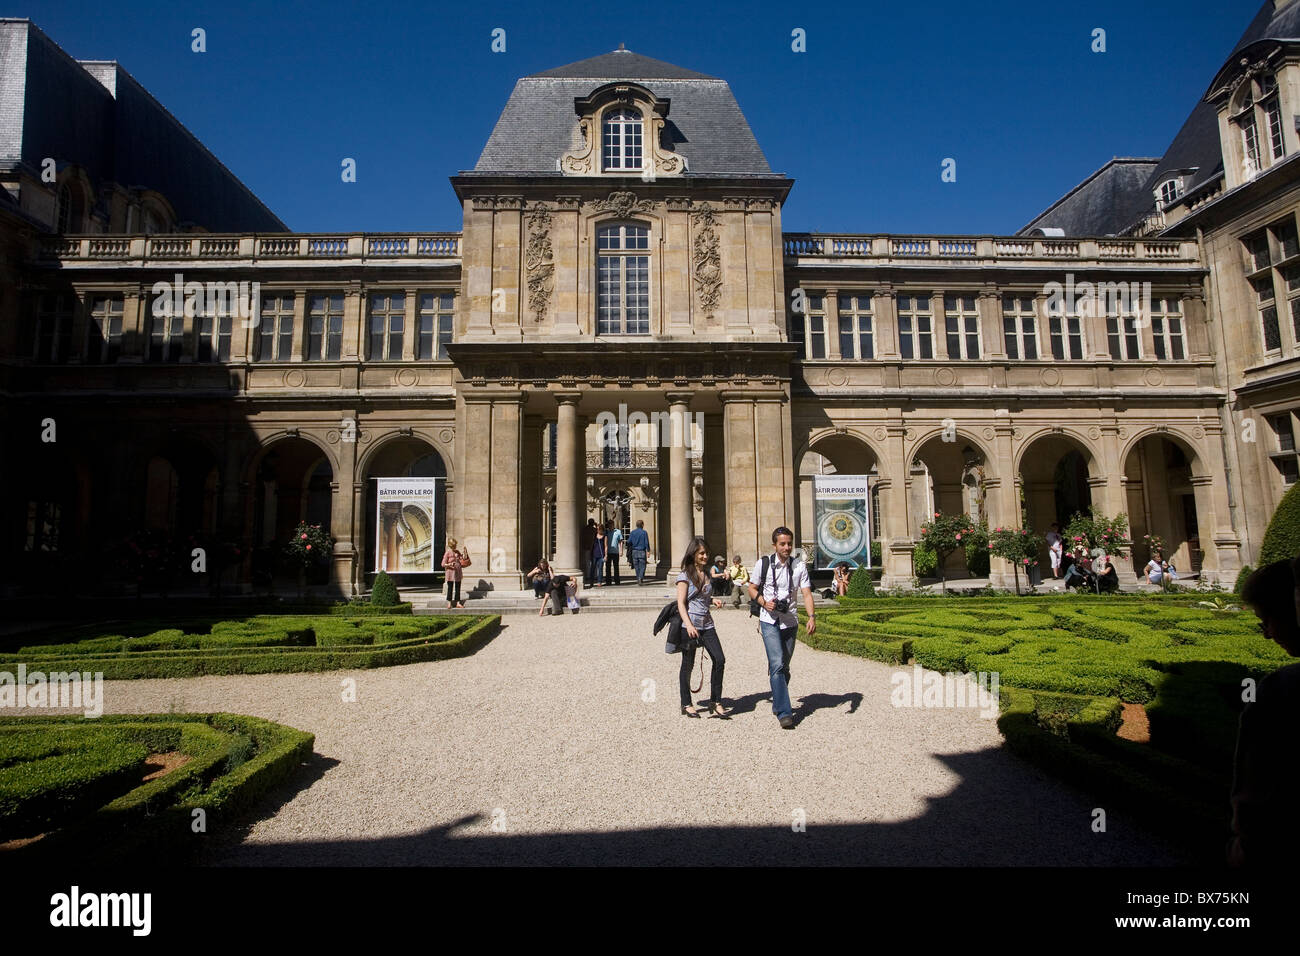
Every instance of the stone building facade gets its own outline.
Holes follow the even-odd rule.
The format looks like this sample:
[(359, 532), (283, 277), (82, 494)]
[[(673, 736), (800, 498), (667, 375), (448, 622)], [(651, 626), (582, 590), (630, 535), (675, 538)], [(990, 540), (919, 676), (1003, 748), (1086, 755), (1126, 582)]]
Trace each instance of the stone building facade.
[[(1228, 582), (1253, 557), (1272, 507), (1295, 476), (1294, 411), (1300, 407), (1300, 248), (1295, 245), (1299, 143), (1267, 105), (1277, 98), (1283, 115), (1300, 112), (1292, 4), (1266, 5), (1167, 157), (1110, 163), (1014, 236), (824, 235), (785, 233), (780, 216), (794, 181), (770, 168), (725, 81), (622, 50), (520, 79), (475, 166), (451, 178), (463, 210), (462, 230), (451, 234), (53, 233), (1, 207), (0, 382), (7, 447), (25, 463), (5, 471), (3, 540), (11, 592), (39, 588), (43, 573), (63, 566), (92, 567), (110, 542), (140, 527), (241, 543), (240, 566), (230, 573), (242, 588), (258, 582), (257, 556), (302, 520), (325, 525), (336, 540), (328, 581), (337, 594), (363, 593), (375, 564), (375, 477), (444, 478), (434, 550), (454, 535), (475, 556), (476, 589), (514, 589), (543, 554), (574, 572), (579, 564), (579, 532), (589, 517), (645, 522), (661, 572), (677, 564), (692, 534), (703, 534), (714, 552), (754, 559), (785, 524), (812, 547), (812, 478), (817, 474), (872, 474), (872, 523), (887, 584), (909, 584), (920, 521), (937, 510), (1038, 530), (1092, 504), (1107, 514), (1127, 512), (1137, 541), (1160, 534), (1180, 568)], [(1257, 110), (1255, 151), (1271, 158), (1235, 178), (1232, 152), (1248, 110)], [(234, 296), (203, 299), (194, 314), (158, 306), (177, 289), (250, 290), (245, 316)], [(1260, 131), (1276, 130), (1280, 151), (1260, 150)], [(994, 584), (1010, 584), (1010, 567), (994, 562)]]

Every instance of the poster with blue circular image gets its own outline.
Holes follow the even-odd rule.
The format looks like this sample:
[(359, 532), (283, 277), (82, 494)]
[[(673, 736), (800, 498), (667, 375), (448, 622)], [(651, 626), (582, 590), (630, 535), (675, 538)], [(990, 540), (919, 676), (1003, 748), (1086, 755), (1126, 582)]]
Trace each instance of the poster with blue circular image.
[(851, 569), (859, 567), (871, 567), (871, 541), (868, 480), (867, 476), (834, 476), (814, 476), (814, 515), (818, 570), (832, 570), (843, 562)]

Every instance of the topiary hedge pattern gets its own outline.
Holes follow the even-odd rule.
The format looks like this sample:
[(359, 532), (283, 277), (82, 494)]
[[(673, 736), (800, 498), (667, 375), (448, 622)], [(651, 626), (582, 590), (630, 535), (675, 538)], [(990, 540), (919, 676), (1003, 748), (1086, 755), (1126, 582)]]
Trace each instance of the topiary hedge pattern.
[(1296, 482), (1282, 497), (1267, 527), (1261, 546), (1258, 560), (1261, 567), (1280, 560), (1290, 560), (1300, 555), (1300, 482)]
[(47, 643), (23, 647), (15, 654), (0, 654), (0, 671), (14, 671), (21, 662), (31, 671), (101, 671), (105, 679), (184, 677), (217, 674), (298, 672), (381, 667), (470, 655), (500, 631), (499, 615), (429, 616), (260, 615), (240, 620), (187, 621), (136, 636), (110, 631), (67, 643)]
[[(928, 669), (949, 672), (997, 672), (1003, 693), (1000, 726), (1011, 747), (1080, 785), (1100, 792), (1145, 815), (1151, 824), (1213, 837), (1199, 848), (1209, 855), (1220, 854), (1231, 774), (1242, 681), (1249, 676), (1257, 681), (1292, 659), (1262, 635), (1252, 614), (1225, 615), (1189, 605), (1187, 597), (1124, 598), (1065, 595), (1033, 598), (877, 599), (871, 602), (843, 600), (839, 607), (821, 612), (815, 635), (799, 634), (808, 645), (897, 664), (913, 661)], [(1143, 746), (1115, 738), (1114, 730), (1123, 703), (1145, 704), (1151, 741)]]
[[(60, 859), (72, 853), (82, 864), (119, 864), (124, 861), (183, 862), (202, 845), (203, 833), (231, 824), (304, 763), (312, 754), (314, 735), (258, 718), (228, 714), (156, 714), (148, 715), (107, 715), (94, 719), (53, 716), (0, 718), (0, 753), (5, 753), (10, 780), (20, 775), (28, 783), (25, 789), (9, 787), (0, 806), (0, 839), (44, 833), (44, 838), (13, 851), (19, 860)], [(146, 753), (182, 752), (189, 760), (156, 779), (141, 783), (141, 764)], [(102, 768), (129, 759), (133, 761), (130, 771), (109, 778)], [(52, 792), (69, 795), (57, 802), (41, 796)]]

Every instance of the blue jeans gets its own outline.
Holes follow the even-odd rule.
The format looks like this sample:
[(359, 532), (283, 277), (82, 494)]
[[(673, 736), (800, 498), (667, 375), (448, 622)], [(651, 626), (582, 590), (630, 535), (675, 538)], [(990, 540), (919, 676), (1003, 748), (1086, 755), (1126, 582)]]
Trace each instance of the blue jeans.
[(790, 677), (789, 666), (796, 642), (797, 627), (782, 629), (778, 625), (760, 621), (760, 629), (768, 661), (769, 676), (771, 685), (773, 713), (779, 718), (792, 715), (792, 708), (788, 688)]
[(647, 551), (642, 551), (634, 550), (630, 552), (631, 562), (635, 570), (636, 578), (639, 585), (642, 582), (645, 575), (646, 567)]

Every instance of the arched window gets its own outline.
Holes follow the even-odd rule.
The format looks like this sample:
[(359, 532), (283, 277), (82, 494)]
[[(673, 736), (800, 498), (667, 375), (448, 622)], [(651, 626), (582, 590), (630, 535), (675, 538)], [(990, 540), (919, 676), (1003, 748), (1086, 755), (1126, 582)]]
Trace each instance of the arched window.
[(620, 224), (600, 227), (597, 232), (597, 291), (598, 299), (597, 334), (649, 334), (649, 228), (639, 224)]
[(640, 171), (642, 167), (643, 144), (643, 127), (641, 113), (631, 109), (617, 109), (606, 114), (603, 123), (603, 170), (608, 171)]

